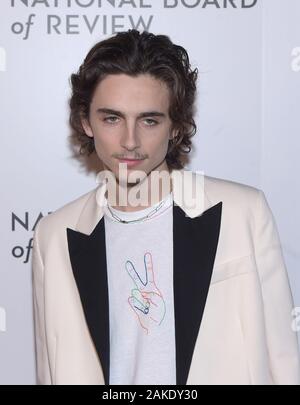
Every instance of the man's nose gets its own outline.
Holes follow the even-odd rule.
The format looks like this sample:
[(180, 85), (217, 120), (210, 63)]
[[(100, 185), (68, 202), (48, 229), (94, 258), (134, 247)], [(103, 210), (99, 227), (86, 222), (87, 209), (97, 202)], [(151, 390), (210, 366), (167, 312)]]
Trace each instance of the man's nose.
[(139, 137), (138, 132), (138, 128), (137, 128), (135, 123), (131, 122), (126, 124), (121, 139), (121, 146), (128, 150), (133, 150), (139, 147), (140, 145)]

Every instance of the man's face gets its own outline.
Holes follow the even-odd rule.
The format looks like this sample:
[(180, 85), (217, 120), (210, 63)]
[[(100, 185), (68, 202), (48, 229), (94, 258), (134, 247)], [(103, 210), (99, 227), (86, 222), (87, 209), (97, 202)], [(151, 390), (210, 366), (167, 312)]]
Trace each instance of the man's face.
[(171, 121), (168, 114), (169, 104), (169, 90), (164, 83), (147, 74), (131, 77), (125, 74), (109, 75), (100, 82), (96, 88), (90, 107), (89, 122), (84, 120), (82, 123), (87, 135), (94, 138), (96, 152), (103, 164), (105, 169), (111, 170), (118, 179), (119, 164), (125, 159), (140, 159), (133, 162), (126, 162), (127, 171), (136, 170), (143, 170), (147, 175), (153, 170), (168, 170), (165, 159), (168, 147), (168, 141), (175, 135), (171, 133)]

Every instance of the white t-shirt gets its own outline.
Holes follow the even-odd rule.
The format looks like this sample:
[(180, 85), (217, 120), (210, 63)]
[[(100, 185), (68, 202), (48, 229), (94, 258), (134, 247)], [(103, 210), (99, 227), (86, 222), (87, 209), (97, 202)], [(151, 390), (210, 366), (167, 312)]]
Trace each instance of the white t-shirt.
[[(173, 197), (171, 192), (164, 200), (164, 205), (153, 215), (142, 222), (130, 223), (120, 223), (111, 214), (105, 205), (104, 212), (108, 280), (109, 302), (110, 338), (110, 369), (109, 384), (176, 384), (176, 368), (174, 314), (173, 283)], [(142, 210), (131, 212), (124, 212), (110, 207), (111, 211), (122, 219), (129, 220), (144, 217), (160, 204), (160, 202), (152, 206)]]

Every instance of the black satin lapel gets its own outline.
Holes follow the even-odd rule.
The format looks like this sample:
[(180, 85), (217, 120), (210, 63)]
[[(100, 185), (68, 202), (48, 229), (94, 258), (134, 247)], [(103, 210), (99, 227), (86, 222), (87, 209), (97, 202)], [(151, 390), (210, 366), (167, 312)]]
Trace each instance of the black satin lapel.
[(219, 203), (205, 211), (200, 217), (191, 218), (186, 216), (184, 212), (179, 206), (173, 205), (173, 235), (174, 285), (175, 325), (176, 349), (176, 365), (177, 385), (186, 385), (191, 363), (194, 349), (202, 318), (209, 287), (217, 248), (220, 230), (222, 206), (222, 202)]
[(70, 259), (74, 275), (79, 292), (87, 324), (102, 366), (104, 376), (105, 384), (109, 384), (109, 314), (108, 291), (107, 274), (106, 255), (104, 218), (102, 218), (90, 235), (86, 235), (80, 232), (67, 228), (67, 236)]

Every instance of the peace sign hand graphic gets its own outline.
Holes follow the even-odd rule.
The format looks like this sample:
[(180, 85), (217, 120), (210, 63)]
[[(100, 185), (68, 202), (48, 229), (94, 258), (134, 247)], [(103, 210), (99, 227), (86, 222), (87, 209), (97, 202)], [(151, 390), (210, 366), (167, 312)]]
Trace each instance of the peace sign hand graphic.
[(152, 259), (152, 256), (150, 252), (146, 252), (144, 256), (145, 276), (145, 280), (144, 282), (136, 270), (132, 262), (128, 260), (125, 265), (127, 271), (134, 283), (136, 288), (131, 290), (131, 295), (128, 299), (129, 304), (136, 314), (141, 325), (147, 334), (149, 333), (149, 329), (160, 325), (165, 317), (166, 307), (164, 300), (161, 293), (155, 283)]

